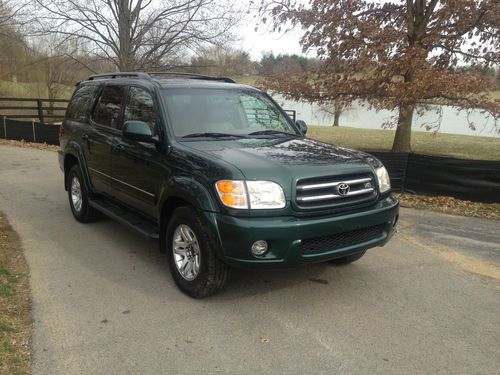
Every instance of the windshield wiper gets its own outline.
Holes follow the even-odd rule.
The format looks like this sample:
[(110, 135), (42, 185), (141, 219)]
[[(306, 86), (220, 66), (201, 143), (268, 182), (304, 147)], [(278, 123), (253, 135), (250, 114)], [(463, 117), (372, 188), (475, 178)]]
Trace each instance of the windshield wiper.
[(208, 132), (201, 132), (199, 133), (194, 133), (183, 136), (181, 137), (184, 138), (200, 138), (204, 137), (211, 138), (221, 138), (230, 137), (239, 138), (243, 138), (247, 137), (245, 135), (233, 134), (226, 133)]
[(299, 135), (295, 133), (291, 133), (283, 131), (269, 129), (267, 130), (256, 131), (248, 134), (249, 136), (258, 135), (282, 135), (298, 137)]

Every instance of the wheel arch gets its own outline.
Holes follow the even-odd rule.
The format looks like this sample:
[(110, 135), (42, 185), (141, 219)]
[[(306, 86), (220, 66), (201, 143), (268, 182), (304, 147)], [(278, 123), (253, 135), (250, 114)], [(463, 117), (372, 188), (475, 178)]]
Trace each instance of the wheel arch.
[(70, 170), (74, 165), (79, 165), (81, 169), (85, 186), (89, 192), (92, 191), (86, 163), (84, 158), (83, 153), (79, 144), (75, 142), (68, 143), (67, 149), (64, 154), (64, 165), (63, 163), (64, 171), (64, 180), (65, 190), (68, 190), (68, 182), (67, 177)]
[(165, 190), (169, 193), (162, 198), (160, 217), (160, 249), (163, 253), (166, 249), (165, 242), (166, 229), (174, 211), (179, 207), (186, 206), (190, 206), (197, 210), (214, 212), (218, 211), (216, 203), (208, 190), (200, 183), (191, 177), (185, 176), (175, 176), (170, 179)]

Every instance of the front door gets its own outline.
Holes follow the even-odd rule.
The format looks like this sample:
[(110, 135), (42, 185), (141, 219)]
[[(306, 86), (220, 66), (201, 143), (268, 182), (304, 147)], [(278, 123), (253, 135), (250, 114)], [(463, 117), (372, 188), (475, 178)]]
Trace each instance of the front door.
[[(133, 141), (120, 137), (114, 147), (112, 161), (114, 192), (116, 198), (153, 217), (155, 216), (157, 202), (160, 195), (166, 173), (166, 168), (162, 161), (162, 154), (156, 144)], [(143, 121), (149, 125), (153, 134), (159, 134), (159, 118), (155, 106), (153, 94), (145, 88), (130, 86), (126, 100), (123, 117), (123, 122), (130, 121)]]

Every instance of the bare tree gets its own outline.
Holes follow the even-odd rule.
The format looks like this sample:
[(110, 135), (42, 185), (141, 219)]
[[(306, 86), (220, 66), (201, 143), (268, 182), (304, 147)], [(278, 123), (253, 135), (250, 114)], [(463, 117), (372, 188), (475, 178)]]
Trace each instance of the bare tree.
[(39, 27), (37, 33), (55, 33), (66, 36), (66, 40), (86, 40), (94, 53), (114, 63), (117, 69), (121, 71), (131, 70), (154, 69), (167, 66), (191, 49), (192, 50), (208, 43), (222, 43), (230, 37), (230, 31), (239, 20), (239, 12), (232, 0), (174, 0), (170, 1), (150, 0), (35, 0), (39, 14)]
[(21, 24), (20, 17), (22, 16), (27, 4), (24, 0), (15, 1), (9, 0), (0, 0), (0, 33), (4, 34), (3, 33), (4, 29), (8, 29)]
[[(394, 109), (398, 111), (396, 133), (393, 146), (394, 152), (410, 152), (412, 118), (414, 113), (437, 104), (448, 105), (469, 111), (475, 107), (488, 113), (493, 120), (495, 128), (499, 133), (500, 101), (488, 92), (494, 90), (494, 85), (488, 78), (474, 71), (464, 71), (459, 68), (466, 64), (484, 68), (497, 67), (500, 63), (500, 2), (496, 0), (389, 0), (378, 2), (367, 0), (311, 0), (309, 4), (293, 0), (263, 0), (263, 8), (272, 14), (277, 29), (284, 24), (299, 25), (305, 30), (301, 42), (304, 50), (315, 50), (325, 63), (318, 69), (293, 76), (277, 75), (268, 80), (268, 86), (292, 98), (320, 102), (330, 102), (340, 97), (349, 100), (363, 99), (378, 109)], [(334, 68), (340, 64), (344, 69), (338, 73)]]
[(191, 59), (191, 63), (192, 69), (202, 73), (213, 75), (229, 75), (242, 76), (246, 74), (251, 74), (256, 72), (255, 62), (252, 61), (248, 52), (225, 46), (210, 46), (199, 51), (196, 56)]

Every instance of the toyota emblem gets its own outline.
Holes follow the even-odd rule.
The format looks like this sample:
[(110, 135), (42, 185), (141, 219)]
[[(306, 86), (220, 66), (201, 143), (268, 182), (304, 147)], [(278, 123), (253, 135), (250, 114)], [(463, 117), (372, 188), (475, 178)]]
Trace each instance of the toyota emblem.
[(344, 183), (340, 183), (337, 187), (337, 191), (339, 195), (344, 196), (348, 194), (350, 190), (350, 186), (348, 184)]

